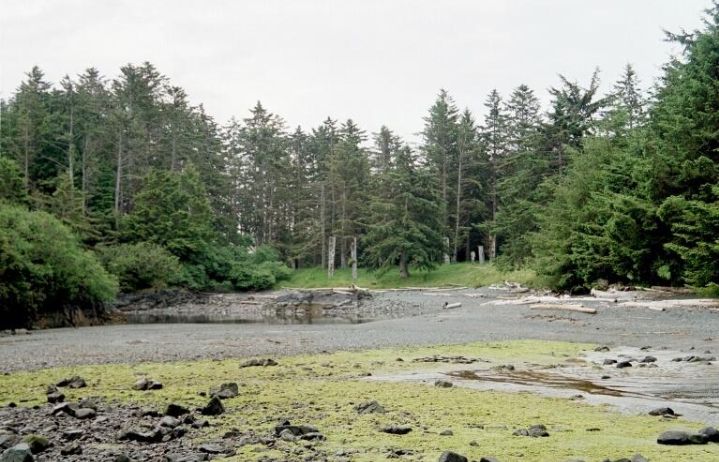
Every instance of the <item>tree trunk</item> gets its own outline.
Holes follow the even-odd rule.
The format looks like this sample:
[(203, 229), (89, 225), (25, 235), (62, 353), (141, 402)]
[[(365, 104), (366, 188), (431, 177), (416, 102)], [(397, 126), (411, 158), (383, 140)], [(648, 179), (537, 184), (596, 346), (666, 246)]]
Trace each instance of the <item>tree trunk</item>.
[(89, 149), (89, 135), (87, 135), (84, 141), (84, 145), (81, 158), (81, 177), (82, 204), (82, 208), (84, 215), (87, 211), (87, 186), (88, 182), (87, 175), (87, 153)]
[(455, 229), (453, 255), (453, 261), (456, 262), (458, 261), (458, 244), (459, 240), (460, 218), (461, 195), (462, 187), (461, 189), (462, 179), (462, 166), (463, 154), (460, 148), (458, 158), (458, 171), (457, 180), (456, 203), (456, 207), (455, 211), (456, 215), (455, 220)]
[(29, 126), (28, 128), (29, 121), (27, 121), (24, 128), (24, 183), (26, 191), (29, 191), (29, 163), (30, 159), (29, 138)]
[(351, 257), (352, 279), (353, 283), (357, 283), (356, 282), (358, 278), (357, 268), (358, 264), (357, 259), (358, 259), (357, 250), (357, 237), (354, 237), (351, 246)]
[(399, 266), (400, 276), (401, 278), (405, 278), (409, 277), (409, 272), (407, 259), (407, 255), (405, 250), (403, 250), (400, 255)]
[(321, 244), (321, 261), (320, 265), (323, 266), (326, 264), (327, 260), (326, 224), (326, 216), (325, 203), (325, 185), (321, 183), (320, 204), (320, 222), (321, 234), (320, 238)]
[(74, 135), (74, 110), (71, 106), (70, 113), (69, 140), (68, 145), (68, 172), (70, 184), (74, 190), (74, 155), (73, 151)]
[(340, 248), (340, 268), (345, 269), (347, 266), (347, 251), (346, 247), (347, 241), (346, 237), (348, 233), (346, 228), (347, 222), (347, 217), (346, 204), (347, 200), (346, 191), (345, 187), (343, 185), (342, 198), (342, 208), (341, 212), (342, 214), (341, 225)]
[(332, 235), (329, 239), (329, 248), (327, 265), (328, 271), (328, 278), (332, 278), (334, 274), (335, 266), (335, 258), (336, 240), (336, 236)]
[(114, 202), (114, 210), (115, 214), (116, 226), (117, 227), (119, 218), (121, 201), (121, 188), (122, 166), (123, 161), (122, 150), (122, 132), (120, 131), (118, 135), (118, 140), (116, 175), (115, 193)]

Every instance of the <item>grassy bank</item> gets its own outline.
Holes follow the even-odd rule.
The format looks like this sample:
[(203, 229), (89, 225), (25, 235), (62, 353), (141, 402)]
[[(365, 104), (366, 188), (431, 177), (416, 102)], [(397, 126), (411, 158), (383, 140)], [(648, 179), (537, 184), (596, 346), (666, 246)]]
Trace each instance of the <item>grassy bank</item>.
[[(437, 287), (454, 285), (472, 287), (479, 287), (508, 281), (517, 282), (532, 287), (543, 287), (542, 281), (532, 270), (523, 270), (508, 272), (499, 271), (494, 265), (488, 264), (482, 265), (467, 263), (457, 263), (459, 264), (443, 265), (432, 271), (413, 271), (409, 278), (400, 278), (398, 271), (394, 269), (383, 273), (360, 268), (358, 272), (358, 285), (364, 288), (379, 289), (409, 287)], [(348, 287), (352, 282), (350, 269), (338, 269), (332, 279), (328, 279), (326, 269), (316, 267), (297, 270), (293, 272), (289, 281), (284, 282), (282, 286), (301, 288), (336, 287)]]
[[(278, 358), (279, 366), (240, 368), (237, 360), (74, 367), (0, 376), (0, 402), (14, 401), (26, 406), (43, 403), (45, 396), (45, 386), (63, 377), (78, 374), (88, 380), (88, 389), (67, 390), (69, 401), (91, 395), (118, 402), (139, 404), (143, 407), (161, 409), (171, 401), (193, 407), (207, 402), (197, 393), (222, 382), (233, 381), (240, 383), (240, 396), (225, 401), (226, 413), (211, 420), (212, 425), (195, 444), (218, 437), (231, 428), (250, 429), (268, 435), (275, 424), (284, 417), (296, 423), (316, 425), (327, 438), (311, 451), (300, 443), (279, 441), (271, 448), (258, 443), (241, 446), (232, 461), (281, 460), (301, 460), (316, 450), (329, 455), (342, 451), (351, 454), (350, 461), (383, 461), (392, 448), (411, 448), (415, 453), (409, 460), (434, 462), (443, 450), (455, 450), (477, 461), (482, 456), (493, 455), (503, 461), (541, 462), (579, 457), (586, 460), (620, 459), (638, 452), (653, 461), (681, 461), (707, 462), (719, 459), (719, 445), (676, 447), (658, 446), (654, 440), (660, 432), (677, 427), (697, 429), (701, 424), (680, 421), (663, 421), (655, 417), (621, 415), (605, 407), (586, 405), (574, 400), (547, 398), (524, 393), (504, 393), (457, 388), (438, 388), (426, 383), (369, 381), (367, 375), (397, 375), (420, 371), (446, 370), (450, 365), (412, 362), (416, 358), (429, 355), (464, 355), (497, 364), (561, 366), (590, 346), (555, 342), (519, 341), (415, 348), (402, 348)], [(512, 436), (512, 430), (537, 423), (544, 423), (552, 436), (538, 439)], [(164, 389), (151, 392), (132, 391), (131, 384), (142, 374), (164, 382)], [(383, 414), (358, 415), (353, 406), (367, 400), (378, 400), (388, 411)], [(378, 429), (389, 424), (410, 425), (414, 430), (405, 436), (388, 435)], [(450, 428), (453, 435), (439, 437), (439, 431)]]

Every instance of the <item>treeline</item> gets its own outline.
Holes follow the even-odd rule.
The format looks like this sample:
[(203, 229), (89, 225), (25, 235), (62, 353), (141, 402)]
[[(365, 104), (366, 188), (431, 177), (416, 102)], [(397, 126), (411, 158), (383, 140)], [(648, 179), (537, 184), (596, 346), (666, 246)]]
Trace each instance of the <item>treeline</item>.
[[(500, 267), (532, 266), (562, 289), (587, 288), (598, 281), (705, 286), (719, 281), (718, 129), (719, 81), (719, 6), (708, 10), (705, 30), (669, 37), (683, 46), (683, 55), (669, 63), (651, 92), (643, 91), (630, 65), (608, 94), (600, 95), (598, 71), (585, 86), (562, 77), (550, 91), (550, 106), (544, 111), (532, 89), (520, 84), (509, 96), (490, 91), (480, 117), (459, 108), (444, 89), (426, 114), (419, 147), (414, 149), (387, 127), (368, 134), (351, 120), (341, 122), (328, 118), (317, 127), (289, 129), (281, 118), (257, 103), (246, 118), (221, 126), (149, 63), (124, 66), (116, 79), (105, 79), (96, 68), (52, 86), (37, 67), (31, 70), (14, 95), (2, 103), (0, 133), (2, 187), (3, 213), (37, 219), (43, 210), (70, 228), (79, 252), (90, 252), (107, 272), (109, 293), (115, 277), (124, 291), (170, 284), (197, 289), (240, 289), (269, 287), (291, 267), (323, 265), (332, 257), (339, 268), (351, 265), (353, 243), (358, 239), (360, 264), (372, 268), (398, 267), (405, 276), (411, 267), (431, 268), (445, 259), (465, 262), (480, 244)], [(30, 255), (3, 226), (0, 298), (24, 305), (6, 275), (19, 267), (17, 280), (36, 269), (22, 260)]]

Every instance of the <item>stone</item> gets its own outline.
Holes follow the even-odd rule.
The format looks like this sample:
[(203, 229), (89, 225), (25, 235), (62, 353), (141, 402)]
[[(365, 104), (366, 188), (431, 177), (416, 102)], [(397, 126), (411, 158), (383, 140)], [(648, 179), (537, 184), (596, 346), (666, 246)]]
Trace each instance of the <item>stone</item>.
[(594, 351), (599, 352), (609, 352), (610, 350), (611, 349), (607, 346), (599, 346), (595, 348)]
[(67, 387), (75, 389), (83, 388), (87, 386), (86, 381), (82, 377), (78, 376), (74, 376), (72, 377), (63, 379), (56, 383), (56, 387)]
[(179, 417), (186, 414), (190, 413), (189, 409), (183, 406), (176, 404), (172, 403), (167, 406), (164, 414), (170, 416), (175, 417)]
[(62, 434), (63, 439), (70, 441), (76, 440), (81, 438), (84, 434), (84, 431), (81, 429), (72, 428), (63, 431)]
[(512, 435), (515, 436), (529, 436), (529, 433), (527, 429), (521, 428), (523, 429), (518, 429), (514, 431), (513, 431)]
[(160, 421), (159, 425), (163, 427), (174, 428), (180, 425), (182, 422), (178, 419), (174, 417), (170, 416), (164, 416)]
[(34, 458), (31, 451), (29, 446), (25, 443), (20, 443), (10, 448), (5, 450), (0, 456), (0, 462), (34, 462)]
[(293, 436), (298, 437), (309, 434), (315, 434), (320, 433), (316, 427), (308, 425), (292, 425), (289, 421), (285, 421), (274, 427), (274, 432), (276, 436), (280, 436), (284, 431), (291, 433)]
[(404, 425), (400, 426), (396, 425), (391, 425), (387, 426), (381, 428), (380, 431), (385, 433), (399, 435), (404, 435), (412, 431), (412, 427)]
[(162, 433), (156, 430), (150, 431), (143, 431), (132, 429), (121, 432), (118, 438), (120, 440), (134, 441), (144, 443), (154, 443), (159, 442), (162, 438)]
[(467, 457), (451, 451), (445, 451), (439, 456), (438, 462), (468, 462)]
[(260, 367), (275, 366), (279, 364), (276, 361), (270, 358), (265, 359), (251, 359), (244, 362), (240, 364), (240, 368), (251, 367), (255, 367), (262, 366)]
[(175, 453), (165, 454), (164, 462), (200, 462), (208, 460), (208, 455), (205, 453), (197, 454)]
[(125, 454), (119, 454), (115, 456), (114, 462), (135, 462), (130, 457)]
[(702, 434), (692, 434), (682, 431), (665, 431), (657, 439), (657, 444), (668, 445), (679, 445), (702, 444), (707, 444), (707, 437)]
[(375, 400), (370, 401), (358, 404), (353, 408), (360, 414), (383, 413), (386, 412), (384, 407)]
[(0, 450), (7, 449), (19, 443), (20, 438), (16, 434), (4, 433), (0, 435)]
[(75, 416), (75, 414), (78, 409), (77, 405), (69, 403), (64, 402), (54, 406), (51, 412), (52, 415), (57, 415), (63, 413), (73, 416)]
[(642, 363), (653, 363), (657, 361), (657, 358), (653, 356), (647, 355), (649, 356), (645, 356), (642, 360), (639, 361)]
[(213, 397), (205, 407), (200, 410), (202, 415), (214, 416), (219, 415), (225, 412), (224, 406), (221, 401), (218, 397)]
[(75, 417), (82, 420), (89, 419), (96, 417), (97, 414), (95, 410), (91, 408), (80, 408), (75, 411), (74, 417)]
[(47, 394), (47, 402), (52, 404), (64, 402), (65, 396), (63, 393), (59, 391), (55, 391), (55, 392)]
[(713, 427), (706, 427), (702, 429), (697, 433), (704, 435), (706, 437), (707, 441), (715, 443), (719, 443), (719, 430)]
[(221, 399), (226, 399), (233, 398), (239, 395), (239, 388), (237, 383), (232, 382), (221, 384), (219, 388), (214, 390), (210, 390), (210, 397), (217, 397)]
[(218, 444), (206, 443), (199, 446), (198, 449), (200, 451), (207, 454), (222, 454), (227, 451), (225, 447)]
[(534, 425), (530, 426), (527, 430), (528, 432), (528, 436), (537, 438), (538, 437), (548, 437), (549, 435), (545, 426), (541, 424), (537, 424), (539, 425)]
[(28, 445), (32, 454), (38, 454), (44, 451), (50, 447), (50, 441), (46, 437), (39, 435), (28, 435), (22, 439), (22, 442)]
[(441, 436), (453, 436), (453, 431), (450, 429), (444, 429), (438, 434)]
[(632, 367), (632, 365), (630, 361), (621, 361), (616, 364), (616, 367), (622, 369), (620, 368), (625, 368)]
[(616, 364), (617, 362), (617, 360), (613, 359), (604, 359), (603, 363), (601, 364), (605, 365), (609, 365)]
[(670, 415), (674, 417), (675, 413), (672, 408), (666, 407), (661, 407), (663, 408), (658, 408), (651, 410), (648, 414), (652, 416), (661, 416)]
[(62, 456), (74, 455), (78, 455), (82, 454), (82, 448), (79, 444), (75, 443), (69, 445), (62, 448), (60, 452)]
[(445, 380), (437, 380), (434, 382), (434, 386), (436, 387), (443, 388), (449, 388), (453, 387), (453, 383)]
[(499, 462), (499, 460), (493, 457), (481, 457), (479, 462)]
[(648, 459), (647, 459), (640, 454), (636, 454), (631, 457), (630, 462), (648, 462)]

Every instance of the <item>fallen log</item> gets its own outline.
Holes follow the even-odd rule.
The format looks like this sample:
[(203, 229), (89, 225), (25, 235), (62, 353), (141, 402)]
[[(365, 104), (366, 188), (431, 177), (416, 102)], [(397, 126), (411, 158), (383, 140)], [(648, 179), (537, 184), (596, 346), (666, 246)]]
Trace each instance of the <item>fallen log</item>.
[(559, 304), (535, 304), (530, 306), (531, 309), (536, 309), (559, 310), (566, 311), (579, 312), (589, 314), (597, 314), (597, 309), (585, 307), (581, 305)]

